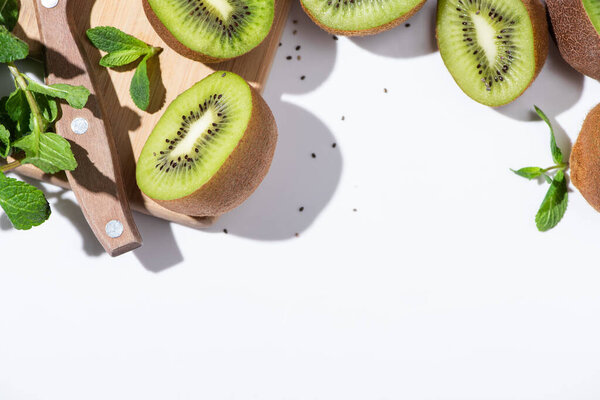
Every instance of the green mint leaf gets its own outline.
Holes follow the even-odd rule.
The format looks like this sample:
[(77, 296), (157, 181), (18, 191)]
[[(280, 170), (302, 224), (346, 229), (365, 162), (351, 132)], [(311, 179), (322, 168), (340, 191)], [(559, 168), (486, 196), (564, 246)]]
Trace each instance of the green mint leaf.
[(150, 55), (146, 55), (142, 60), (138, 66), (133, 77), (130, 87), (130, 94), (132, 99), (138, 108), (144, 111), (148, 108), (150, 100), (150, 84), (147, 71), (147, 61)]
[(146, 54), (148, 53), (144, 50), (138, 49), (132, 49), (130, 50), (122, 50), (109, 53), (103, 57), (100, 61), (100, 65), (104, 67), (110, 68), (122, 66), (127, 65), (135, 61)]
[(556, 174), (545, 197), (537, 214), (535, 219), (538, 230), (544, 232), (550, 230), (558, 224), (564, 215), (567, 207), (568, 199), (567, 183), (563, 170), (559, 170)]
[(131, 50), (135, 49), (142, 50), (148, 50), (149, 46), (144, 42), (113, 27), (102, 26), (86, 30), (87, 36), (94, 46), (99, 49), (108, 53), (125, 50)]
[(552, 179), (549, 175), (545, 174), (543, 175), (545, 179), (548, 184), (552, 184)]
[(530, 180), (538, 177), (542, 175), (543, 171), (543, 169), (538, 167), (527, 167), (517, 170), (510, 170), (519, 176), (526, 178)]
[(16, 129), (16, 125), (6, 110), (6, 104), (8, 100), (7, 96), (0, 98), (0, 124), (2, 125), (10, 131), (15, 131)]
[(9, 31), (13, 30), (17, 23), (19, 15), (19, 0), (0, 0), (0, 25), (4, 25)]
[(27, 230), (40, 225), (48, 219), (51, 213), (50, 207), (43, 193), (38, 189), (26, 183), (6, 176), (0, 172), (0, 206), (5, 212), (15, 228), (21, 230)]
[(10, 153), (10, 132), (4, 126), (0, 124), (0, 157), (3, 158), (7, 158)]
[(13, 122), (12, 131), (14, 135), (13, 140), (15, 140), (25, 135), (30, 132), (29, 125), (30, 127), (31, 112), (26, 97), (25, 93), (22, 89), (17, 89), (7, 98), (5, 105), (5, 111)]
[[(34, 96), (42, 114), (44, 118), (48, 125), (56, 121), (58, 117), (58, 104), (54, 98), (34, 92)], [(31, 129), (31, 123), (30, 127)]]
[(4, 25), (0, 25), (0, 63), (8, 63), (24, 59), (29, 55), (29, 48), (27, 44), (11, 33)]
[(536, 112), (541, 119), (547, 124), (550, 129), (551, 137), (551, 150), (553, 161), (557, 164), (561, 164), (564, 162), (562, 153), (560, 149), (556, 143), (554, 130), (551, 123), (548, 118), (543, 111), (536, 106), (534, 106)]
[(35, 135), (31, 134), (24, 137), (13, 143), (13, 147), (19, 148), (25, 151), (26, 158), (21, 161), (22, 164), (30, 163), (42, 170), (43, 172), (51, 174), (64, 170), (73, 170), (77, 167), (77, 163), (72, 152), (70, 144), (66, 139), (54, 133), (48, 132), (40, 135), (39, 146), (39, 151), (36, 155), (36, 140)]
[(88, 100), (90, 93), (88, 89), (82, 86), (73, 86), (66, 84), (60, 84), (46, 85), (35, 81), (30, 78), (26, 77), (28, 81), (28, 90), (48, 96), (65, 100), (72, 108), (81, 109), (84, 107)]

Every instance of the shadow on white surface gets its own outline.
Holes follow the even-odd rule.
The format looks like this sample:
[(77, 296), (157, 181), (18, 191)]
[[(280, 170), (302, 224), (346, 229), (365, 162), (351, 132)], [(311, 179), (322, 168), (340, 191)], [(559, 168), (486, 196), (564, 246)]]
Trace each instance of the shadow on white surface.
[(2, 213), (1, 215), (0, 213), (0, 230), (5, 231), (7, 231), (13, 229), (13, 227), (11, 223), (6, 214)]
[(383, 56), (397, 58), (407, 58), (424, 56), (433, 53), (437, 51), (437, 45), (435, 36), (436, 20), (436, 2), (427, 2), (421, 10), (406, 22), (393, 29), (373, 36), (359, 37), (351, 38), (352, 42), (371, 53)]
[(184, 261), (183, 255), (175, 239), (173, 232), (171, 223), (157, 218), (138, 213), (135, 213), (135, 221), (141, 234), (143, 239), (143, 246), (137, 249), (133, 253), (145, 269), (152, 272), (157, 273), (161, 272)]
[(224, 228), (231, 234), (259, 240), (282, 240), (291, 238), (309, 227), (332, 198), (341, 177), (342, 161), (340, 150), (331, 132), (319, 119), (300, 107), (284, 102), (272, 104), (273, 110), (279, 122), (279, 142), (270, 172), (255, 193), (241, 206), (220, 218), (208, 231), (213, 232), (222, 232)]
[[(78, 204), (68, 197), (70, 191), (62, 189), (53, 192), (49, 192), (40, 182), (27, 177), (19, 176), (18, 178), (38, 188), (44, 193), (50, 204), (52, 213), (57, 213), (65, 217), (76, 228), (80, 235), (82, 240), (82, 250), (89, 256), (97, 257), (106, 254), (102, 246), (101, 246), (87, 222)], [(0, 215), (0, 230), (9, 230), (14, 229), (6, 214)]]
[(551, 119), (568, 110), (577, 103), (582, 94), (585, 77), (576, 71), (563, 60), (554, 42), (550, 39), (550, 50), (545, 66), (536, 80), (523, 95), (511, 104), (495, 109), (502, 114), (517, 120), (528, 121), (539, 120), (536, 114), (532, 112), (534, 104), (540, 107)]
[(319, 87), (330, 75), (335, 65), (337, 54), (337, 41), (333, 39), (333, 36), (322, 30), (305, 14), (298, 2), (293, 3), (284, 32), (280, 41), (281, 45), (278, 49), (267, 83), (264, 97), (273, 109), (274, 102), (281, 98), (282, 93), (293, 94), (308, 93)]
[(79, 233), (82, 239), (82, 249), (87, 255), (97, 257), (105, 254), (105, 251), (95, 236), (83, 214), (78, 204), (74, 201), (63, 196), (67, 193), (66, 189), (61, 191), (52, 193), (45, 193), (51, 205), (52, 211), (60, 214), (69, 220)]

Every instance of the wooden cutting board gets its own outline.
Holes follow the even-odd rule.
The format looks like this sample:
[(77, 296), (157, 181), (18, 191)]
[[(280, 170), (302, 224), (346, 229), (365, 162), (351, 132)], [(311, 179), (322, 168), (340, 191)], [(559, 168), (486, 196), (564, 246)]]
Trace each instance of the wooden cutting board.
[[(212, 217), (191, 217), (169, 211), (144, 196), (137, 187), (135, 177), (135, 164), (148, 137), (169, 103), (181, 93), (215, 70), (227, 70), (235, 72), (242, 76), (261, 92), (267, 79), (287, 17), (292, 0), (276, 0), (275, 19), (271, 33), (260, 46), (244, 56), (224, 63), (206, 65), (183, 57), (168, 47), (155, 32), (145, 16), (141, 0), (76, 0), (81, 4), (76, 15), (72, 15), (72, 27), (92, 65), (91, 73), (95, 75), (98, 90), (106, 110), (119, 153), (124, 182), (133, 209), (154, 216), (196, 228), (209, 226), (216, 219)], [(155, 61), (149, 63), (149, 76), (151, 84), (151, 102), (148, 112), (141, 111), (133, 103), (129, 94), (129, 87), (135, 68), (107, 69), (99, 66), (100, 52), (91, 45), (84, 34), (88, 28), (104, 25), (114, 26), (150, 44), (165, 49)], [(16, 33), (30, 44), (31, 54), (36, 58), (43, 59), (44, 46), (39, 42), (39, 33), (33, 2), (38, 0), (21, 0), (21, 13)], [(65, 174), (52, 176), (44, 174), (34, 167), (27, 165), (17, 169), (18, 173), (68, 188)]]

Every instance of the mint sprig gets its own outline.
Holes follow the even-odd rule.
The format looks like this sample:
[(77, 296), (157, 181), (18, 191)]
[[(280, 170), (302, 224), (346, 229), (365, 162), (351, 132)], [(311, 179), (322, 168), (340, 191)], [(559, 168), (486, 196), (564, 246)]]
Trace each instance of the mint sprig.
[(104, 67), (111, 68), (119, 67), (130, 64), (142, 58), (133, 76), (130, 87), (130, 95), (137, 107), (144, 111), (148, 109), (150, 101), (150, 83), (147, 70), (147, 61), (154, 56), (160, 53), (162, 49), (157, 47), (153, 47), (134, 37), (123, 32), (116, 28), (107, 26), (102, 26), (89, 29), (86, 33), (89, 39), (95, 47), (107, 53), (100, 59), (100, 65)]
[[(555, 165), (546, 168), (536, 167), (527, 167), (512, 171), (519, 176), (529, 179), (535, 179), (542, 176), (550, 186), (535, 218), (536, 225), (539, 231), (544, 232), (554, 228), (561, 220), (566, 212), (568, 201), (568, 187), (565, 173), (568, 168), (568, 163), (564, 161), (563, 153), (556, 143), (554, 130), (551, 123), (545, 113), (535, 105), (534, 107), (536, 112), (541, 119), (549, 126), (550, 132), (550, 148), (553, 161)], [(549, 174), (556, 171), (553, 177)]]
[[(64, 100), (72, 107), (83, 108), (87, 102), (90, 93), (85, 87), (76, 87), (64, 84), (47, 85), (33, 81), (19, 71), (14, 61), (26, 58), (29, 52), (28, 45), (10, 32), (18, 20), (19, 10), (19, 0), (0, 0), (0, 63), (6, 64), (14, 81), (16, 89), (10, 96), (0, 98), (0, 206), (7, 215), (16, 229), (29, 229), (44, 222), (50, 216), (50, 209), (43, 192), (27, 183), (4, 176), (6, 172), (27, 163), (34, 165), (46, 173), (54, 173), (65, 170), (72, 170), (78, 167), (69, 142), (54, 132), (54, 123), (59, 118), (58, 100)], [(12, 154), (13, 160), (7, 160)]]

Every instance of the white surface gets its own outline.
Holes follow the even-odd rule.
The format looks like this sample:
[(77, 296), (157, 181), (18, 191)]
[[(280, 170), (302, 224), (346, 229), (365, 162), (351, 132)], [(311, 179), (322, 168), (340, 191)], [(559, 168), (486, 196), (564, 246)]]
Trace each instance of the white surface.
[(432, 1), (410, 23), (374, 38), (334, 40), (314, 27), (295, 5), (265, 95), (280, 125), (280, 142), (272, 170), (261, 188), (247, 203), (207, 231), (196, 231), (136, 214), (146, 246), (116, 260), (102, 254), (70, 193), (47, 187), (54, 214), (44, 226), (28, 232), (13, 232), (5, 217), (0, 217), (2, 260), (0, 268), (0, 400), (255, 399), (259, 400), (458, 399), (598, 399), (600, 395), (600, 274), (598, 256), (600, 216), (574, 191), (565, 218), (557, 228), (546, 234), (537, 233), (533, 219), (547, 187), (512, 175), (508, 168), (551, 164), (548, 130), (530, 111), (535, 102), (552, 117), (562, 149), (570, 148), (586, 114), (599, 100), (600, 84), (575, 74), (553, 51), (543, 73), (526, 95), (511, 106), (496, 111), (472, 102), (456, 87), (434, 48)]

